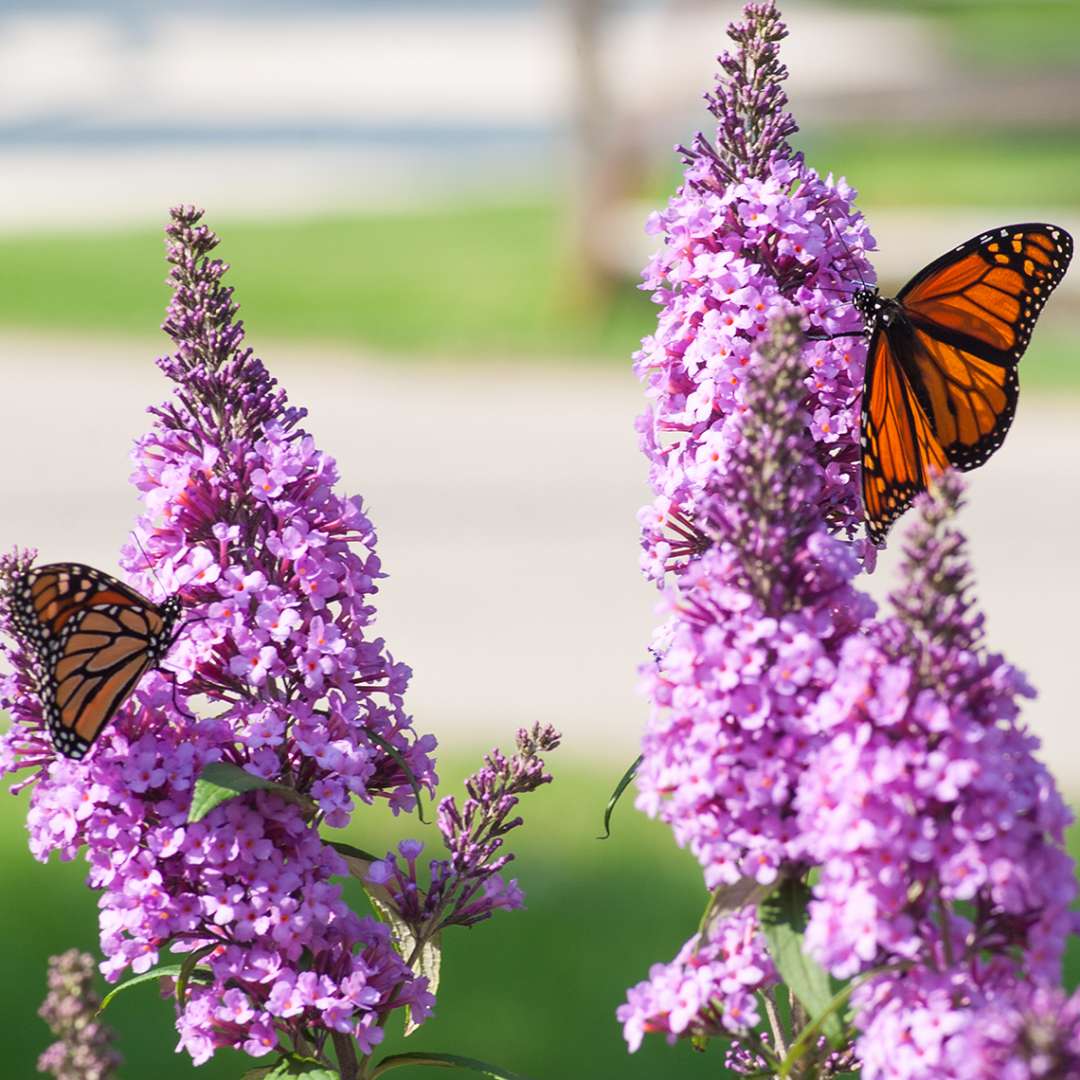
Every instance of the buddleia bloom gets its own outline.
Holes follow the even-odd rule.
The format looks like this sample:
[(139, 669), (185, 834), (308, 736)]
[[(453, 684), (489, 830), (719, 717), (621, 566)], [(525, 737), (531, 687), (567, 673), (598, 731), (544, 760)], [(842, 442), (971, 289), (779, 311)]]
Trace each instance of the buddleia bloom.
[(1034, 757), (1038, 742), (1019, 721), (1019, 701), (1033, 694), (1021, 673), (985, 646), (983, 619), (975, 605), (965, 539), (952, 523), (963, 489), (957, 474), (945, 474), (919, 503), (919, 519), (905, 541), (901, 588), (892, 599), (897, 614), (846, 644), (833, 687), (819, 699), (814, 718), (833, 737), (806, 770), (796, 801), (809, 855), (821, 868), (807, 932), (807, 946), (840, 979), (880, 966), (891, 970), (854, 991), (866, 1077), (944, 1077), (949, 1036), (964, 1029), (981, 1004), (1012, 993), (1019, 979), (1056, 983), (1074, 918), (1070, 912), (1077, 890), (1072, 862), (1064, 850), (1064, 832), (1071, 818), (1046, 767)]
[[(347, 825), (356, 802), (386, 801), (396, 812), (412, 810), (420, 788), (433, 789), (432, 737), (416, 735), (402, 698), (411, 673), (373, 632), (373, 598), (382, 575), (374, 530), (360, 499), (337, 494), (338, 467), (302, 427), (303, 416), (248, 347), (221, 261), (211, 256), (218, 242), (195, 209), (180, 207), (166, 230), (173, 296), (164, 325), (175, 350), (158, 364), (175, 386), (171, 400), (151, 410), (154, 425), (135, 445), (133, 479), (145, 506), (121, 560), (134, 583), (150, 597), (178, 592), (184, 604), (183, 625), (162, 669), (146, 676), (103, 733), (85, 763), (58, 759), (47, 753), (26, 660), (15, 648), (4, 692), (16, 719), (0, 760), (7, 771), (29, 766), (34, 785), (28, 822), (34, 856), (70, 859), (85, 846), (90, 885), (101, 892), (100, 934), (107, 978), (150, 970), (167, 950), (200, 956), (198, 972), (175, 1002), (181, 1044), (198, 1064), (226, 1045), (257, 1055), (291, 1047), (319, 1053), (332, 1032), (356, 1038), (365, 1054), (379, 1041), (389, 1011), (408, 1008), (421, 1021), (434, 999), (394, 950), (386, 926), (350, 912), (333, 877), (347, 873), (343, 859), (319, 838), (318, 827)], [(195, 780), (211, 762), (233, 765), (278, 786), (231, 799), (193, 824), (188, 819)], [(5, 563), (9, 576), (29, 561), (18, 553)]]
[(48, 1073), (57, 1080), (115, 1080), (122, 1058), (112, 1045), (114, 1033), (97, 1018), (102, 1002), (93, 987), (94, 964), (91, 955), (72, 949), (58, 956), (50, 957), (48, 965), (48, 994), (39, 1010), (39, 1015), (47, 1024), (57, 1040), (42, 1053), (38, 1060), (37, 1071)]
[[(874, 279), (864, 252), (874, 244), (846, 182), (820, 177), (786, 141), (797, 127), (787, 110), (783, 82), (787, 74), (777, 55), (786, 30), (772, 4), (749, 4), (743, 22), (728, 28), (736, 48), (720, 57), (721, 72), (715, 92), (706, 99), (718, 123), (715, 143), (700, 133), (683, 152), (686, 176), (665, 210), (652, 214), (647, 227), (663, 244), (645, 270), (643, 286), (661, 307), (655, 333), (646, 337), (634, 358), (636, 370), (645, 383), (650, 406), (638, 424), (655, 498), (639, 515), (643, 530), (643, 568), (652, 579), (679, 568), (701, 548), (700, 510), (715, 476), (724, 474), (745, 401), (755, 342), (773, 319), (795, 304), (818, 332), (837, 334), (861, 330), (861, 320), (850, 304), (841, 302), (852, 281)], [(853, 531), (862, 517), (857, 489), (859, 404), (866, 345), (857, 337), (808, 343), (801, 356), (803, 404), (814, 446), (808, 458), (820, 482), (815, 499), (832, 529)]]
[[(644, 670), (644, 688), (653, 704), (640, 767), (638, 806), (670, 823), (679, 843), (690, 848), (703, 866), (706, 883), (711, 890), (748, 879), (766, 886), (803, 863), (806, 841), (795, 826), (794, 804), (800, 777), (820, 743), (820, 730), (808, 720), (818, 699), (832, 681), (844, 642), (873, 611), (873, 604), (850, 585), (860, 566), (849, 548), (824, 527), (817, 499), (823, 479), (812, 465), (813, 443), (807, 429), (798, 359), (801, 336), (796, 318), (780, 321), (755, 356), (726, 471), (715, 478), (701, 517), (711, 546), (688, 564), (666, 600), (671, 612), (663, 648)], [(750, 907), (717, 921), (706, 943), (693, 937), (672, 964), (654, 967), (648, 980), (633, 989), (619, 1013), (629, 1045), (635, 1049), (646, 1031), (666, 1031), (671, 1038), (725, 1031), (743, 1036), (761, 1020), (756, 993), (777, 981)]]
[(372, 864), (366, 879), (385, 890), (391, 903), (406, 922), (432, 936), (450, 925), (472, 926), (490, 917), (497, 910), (513, 910), (521, 907), (525, 900), (516, 880), (505, 881), (501, 873), (515, 856), (503, 850), (508, 835), (522, 824), (521, 816), (510, 817), (522, 796), (553, 781), (540, 755), (557, 749), (562, 737), (551, 725), (536, 725), (532, 730), (518, 729), (515, 754), (508, 758), (497, 748), (486, 754), (483, 767), (465, 781), (468, 797), (460, 807), (453, 796), (444, 797), (438, 807), (438, 827), (450, 857), (430, 860), (426, 888), (418, 879), (417, 864), (423, 845), (413, 839), (399, 844), (400, 861), (393, 852)]
[[(641, 678), (651, 708), (638, 777), (638, 807), (671, 824), (676, 840), (697, 857), (714, 900), (813, 880), (804, 949), (838, 980), (860, 979), (851, 996), (856, 1035), (828, 1067), (843, 1070), (857, 1057), (863, 1077), (958, 1077), (965, 1044), (988, 1059), (1032, 1060), (1026, 1040), (1041, 1038), (1068, 1061), (1074, 1025), (1064, 1022), (1048, 1034), (1032, 1023), (1024, 986), (1056, 986), (1077, 887), (1063, 836), (1071, 819), (1018, 714), (1031, 689), (1016, 669), (986, 648), (963, 537), (950, 522), (960, 499), (959, 479), (940, 475), (911, 536), (892, 613), (881, 619), (854, 581), (874, 555), (858, 538), (858, 427), (864, 343), (812, 337), (862, 330), (858, 314), (840, 298), (853, 280), (873, 281), (864, 253), (872, 242), (844, 184), (820, 179), (791, 149), (778, 46), (785, 32), (772, 4), (748, 5), (710, 104), (718, 122), (715, 144), (700, 135), (685, 152), (685, 182), (653, 224), (665, 243), (645, 275), (662, 307), (657, 329), (635, 357), (651, 403), (639, 426), (657, 499), (642, 515), (646, 574), (664, 585), (663, 616)], [(744, 1005), (743, 983), (706, 961), (709, 939), (695, 936), (672, 963), (655, 967), (618, 1012), (631, 1048), (649, 1031), (697, 1039), (729, 1035), (729, 1062), (743, 1071), (779, 1067), (781, 1026), (770, 1017), (771, 1037), (760, 1032), (761, 1013)], [(710, 929), (753, 927), (764, 917), (750, 898)], [(748, 985), (769, 997), (767, 955), (755, 953)]]
[(805, 844), (793, 821), (793, 802), (800, 776), (817, 746), (820, 731), (809, 719), (818, 697), (831, 685), (844, 641), (873, 611), (873, 604), (849, 584), (860, 568), (852, 552), (822, 524), (817, 498), (823, 481), (813, 465), (798, 363), (800, 334), (791, 316), (756, 355), (748, 379), (745, 410), (733, 423), (740, 435), (730, 448), (727, 471), (715, 478), (701, 518), (710, 535), (710, 547), (687, 566), (666, 600), (671, 612), (663, 648), (643, 672), (644, 689), (654, 708), (643, 741), (638, 806), (672, 824), (678, 842), (690, 848), (703, 866), (708, 888), (750, 877), (765, 885), (775, 881), (782, 867), (802, 859)]

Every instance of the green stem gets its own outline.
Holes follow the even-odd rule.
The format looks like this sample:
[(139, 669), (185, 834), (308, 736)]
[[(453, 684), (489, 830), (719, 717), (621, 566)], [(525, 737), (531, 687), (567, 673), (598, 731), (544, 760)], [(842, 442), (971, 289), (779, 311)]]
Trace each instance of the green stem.
[(352, 1037), (342, 1032), (331, 1032), (332, 1038), (338, 1061), (339, 1072), (341, 1080), (361, 1080), (362, 1075), (356, 1053), (356, 1047)]
[(785, 1037), (775, 1001), (774, 988), (770, 987), (762, 991), (762, 995), (774, 1041), (774, 1048), (777, 1054), (781, 1059), (785, 1057), (787, 1053)]

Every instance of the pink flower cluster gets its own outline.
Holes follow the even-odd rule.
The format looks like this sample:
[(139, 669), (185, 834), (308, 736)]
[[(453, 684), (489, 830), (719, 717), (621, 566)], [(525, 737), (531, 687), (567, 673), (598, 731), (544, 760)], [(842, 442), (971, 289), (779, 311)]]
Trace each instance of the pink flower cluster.
[(439, 802), (438, 825), (450, 858), (430, 860), (426, 887), (418, 878), (418, 860), (424, 846), (413, 839), (397, 845), (402, 861), (393, 853), (371, 863), (366, 880), (386, 890), (397, 912), (412, 926), (421, 928), (429, 939), (449, 925), (472, 926), (490, 917), (497, 910), (516, 910), (524, 905), (524, 896), (515, 878), (507, 882), (500, 873), (515, 857), (503, 851), (506, 836), (523, 823), (520, 816), (510, 817), (522, 796), (552, 782), (540, 754), (557, 749), (562, 737), (551, 725), (536, 725), (532, 730), (518, 729), (515, 753), (509, 759), (497, 749), (486, 755), (483, 767), (465, 781), (468, 797), (460, 808), (452, 795)]
[[(935, 496), (921, 499), (892, 615), (879, 619), (854, 579), (873, 564), (873, 550), (853, 536), (861, 515), (857, 481), (863, 342), (806, 340), (799, 328), (836, 334), (862, 328), (844, 294), (854, 280), (873, 280), (864, 252), (872, 242), (844, 184), (821, 180), (790, 150), (777, 47), (785, 32), (773, 4), (748, 4), (711, 107), (719, 120), (716, 145), (699, 135), (686, 155), (685, 183), (651, 226), (665, 243), (644, 276), (662, 306), (657, 331), (634, 357), (651, 405), (639, 425), (656, 499), (642, 514), (645, 574), (668, 585), (642, 686), (651, 706), (638, 777), (638, 807), (670, 824), (677, 842), (698, 857), (709, 890), (749, 882), (815, 881), (804, 946), (836, 979), (865, 978), (852, 997), (855, 1030), (823, 1076), (858, 1057), (866, 1079), (983, 1076), (957, 1048), (983, 1031), (1012, 1032), (993, 1052), (1003, 1061), (1026, 1060), (1025, 987), (1056, 985), (1077, 888), (1063, 833), (1071, 818), (1019, 717), (1019, 700), (1032, 693), (1020, 673), (986, 649), (963, 538), (951, 524), (963, 490), (954, 475), (935, 478)], [(751, 1073), (775, 1068), (778, 1031), (751, 1031), (762, 1020), (730, 979), (698, 976), (689, 959), (700, 955), (695, 937), (672, 965), (657, 966), (618, 1012), (632, 1050), (646, 1033), (731, 1036), (730, 1063)], [(717, 933), (751, 924), (756, 912), (750, 906), (718, 923)], [(1055, 1029), (1054, 1052), (1067, 1056), (1074, 1023)]]
[[(134, 481), (146, 504), (123, 564), (149, 596), (178, 591), (184, 604), (183, 626), (162, 670), (144, 678), (83, 763), (55, 759), (42, 727), (27, 659), (15, 644), (3, 692), (16, 720), (0, 747), (3, 770), (35, 769), (29, 822), (31, 851), (43, 861), (54, 851), (68, 860), (85, 844), (92, 887), (102, 890), (100, 929), (107, 977), (148, 970), (168, 951), (201, 954), (199, 972), (176, 1005), (181, 1044), (198, 1064), (224, 1045), (257, 1054), (309, 1043), (312, 1030), (354, 1036), (366, 1054), (379, 1039), (389, 1010), (407, 1007), (421, 1021), (434, 1000), (393, 949), (386, 927), (349, 911), (333, 878), (348, 873), (343, 860), (320, 839), (318, 827), (348, 824), (354, 799), (386, 799), (395, 811), (414, 809), (418, 786), (434, 789), (433, 738), (415, 734), (401, 698), (411, 674), (371, 632), (380, 567), (372, 527), (358, 499), (336, 494), (337, 466), (298, 425), (302, 418), (243, 340), (223, 263), (209, 256), (218, 241), (192, 208), (177, 208), (167, 231), (174, 295), (165, 326), (177, 348), (159, 364), (176, 385), (172, 400), (153, 410), (155, 425), (136, 445)], [(231, 799), (194, 824), (187, 822), (195, 780), (212, 762), (226, 762), (292, 790), (295, 799), (262, 790)], [(8, 579), (30, 564), (28, 555), (15, 555), (3, 564)]]
[[(650, 217), (647, 229), (662, 237), (663, 244), (644, 272), (644, 286), (662, 306), (655, 334), (646, 337), (634, 358), (636, 371), (645, 383), (649, 407), (637, 423), (642, 447), (650, 462), (650, 481), (657, 498), (638, 515), (643, 529), (643, 566), (648, 576), (660, 579), (700, 546), (696, 526), (701, 503), (716, 475), (724, 472), (736, 433), (731, 424), (745, 408), (746, 386), (757, 338), (794, 303), (818, 332), (836, 334), (861, 330), (860, 318), (844, 297), (853, 279), (874, 279), (864, 252), (874, 244), (846, 183), (821, 178), (783, 143), (774, 147), (766, 173), (727, 183), (701, 135), (689, 157), (685, 181), (666, 208)], [(817, 500), (831, 525), (855, 528), (862, 514), (857, 493), (859, 403), (866, 345), (857, 337), (815, 342), (804, 351), (805, 407), (815, 445), (811, 457), (823, 482)]]
[(632, 1053), (639, 1048), (646, 1033), (664, 1033), (671, 1044), (681, 1037), (700, 1035), (740, 1034), (760, 1023), (757, 992), (776, 985), (777, 977), (752, 911), (746, 911), (713, 923), (704, 940), (697, 934), (687, 942), (671, 964), (654, 964), (647, 979), (628, 991), (628, 1001), (617, 1010), (617, 1017), (624, 1025), (624, 1036)]

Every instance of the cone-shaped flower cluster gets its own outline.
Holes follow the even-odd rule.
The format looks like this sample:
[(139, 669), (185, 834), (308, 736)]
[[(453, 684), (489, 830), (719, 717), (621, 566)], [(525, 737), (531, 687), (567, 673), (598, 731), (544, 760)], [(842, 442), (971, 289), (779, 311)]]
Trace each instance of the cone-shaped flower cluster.
[(96, 1018), (102, 1001), (93, 988), (93, 958), (72, 948), (67, 953), (49, 958), (48, 981), (48, 994), (38, 1013), (58, 1039), (39, 1056), (38, 1071), (49, 1073), (57, 1080), (114, 1080), (122, 1059), (112, 1046), (112, 1031)]
[[(715, 146), (700, 133), (685, 153), (686, 177), (666, 209), (652, 216), (647, 227), (664, 241), (644, 273), (644, 286), (662, 306), (656, 331), (635, 355), (635, 368), (646, 384), (649, 407), (638, 425), (656, 499), (640, 513), (646, 574), (657, 579), (702, 549), (699, 512), (714, 477), (726, 471), (732, 444), (738, 440), (736, 419), (746, 406), (746, 386), (756, 342), (771, 321), (795, 303), (815, 328), (830, 333), (858, 331), (862, 323), (849, 303), (842, 303), (854, 280), (873, 280), (864, 252), (874, 244), (846, 183), (820, 178), (784, 140), (795, 129), (781, 84), (787, 72), (776, 60), (777, 45), (787, 33), (771, 5), (749, 5), (746, 23), (729, 28), (737, 48), (720, 58), (722, 73), (711, 106), (719, 121)], [(804, 402), (814, 446), (809, 459), (820, 482), (816, 499), (833, 526), (854, 527), (861, 515), (855, 482), (858, 466), (858, 405), (866, 349), (858, 337), (816, 342), (803, 355)]]
[(853, 582), (874, 556), (852, 533), (862, 513), (856, 489), (863, 343), (805, 341), (798, 328), (839, 332), (861, 324), (838, 290), (872, 278), (863, 253), (869, 238), (844, 186), (820, 181), (783, 142), (794, 126), (784, 108), (777, 44), (785, 33), (772, 4), (750, 4), (710, 104), (718, 119), (717, 144), (698, 136), (687, 156), (686, 182), (654, 225), (666, 244), (645, 274), (663, 306), (657, 332), (635, 357), (651, 402), (640, 426), (657, 500), (643, 515), (646, 575), (667, 580), (663, 614), (642, 679), (651, 708), (639, 774), (638, 807), (670, 823), (678, 842), (697, 856), (716, 903), (746, 896), (634, 989), (618, 1014), (632, 1050), (647, 1032), (700, 1039), (727, 1033), (730, 1067), (751, 1074), (775, 1070), (783, 1056), (782, 1018), (761, 1016), (778, 973), (771, 968), (753, 899), (778, 882), (814, 882), (803, 945), (835, 978), (861, 978), (851, 997), (855, 1034), (831, 1058), (824, 1044), (814, 1050), (820, 1075), (850, 1069), (855, 1056), (866, 1079), (1040, 1076), (1037, 1061), (1073, 1061), (1077, 1026), (1070, 1003), (1056, 1023), (1037, 1021), (1036, 1003), (1065, 1000), (1056, 989), (1077, 886), (1063, 840), (1070, 817), (1047, 770), (1033, 756), (1038, 744), (1019, 721), (1019, 701), (1033, 693), (1016, 669), (986, 649), (963, 538), (950, 523), (962, 496), (957, 476), (935, 476), (909, 541), (893, 614), (881, 620)]
[(807, 934), (807, 946), (838, 978), (887, 965), (893, 969), (854, 992), (865, 1077), (945, 1076), (949, 1035), (963, 1028), (974, 1006), (1012, 992), (1020, 980), (1058, 981), (1066, 938), (1075, 927), (1070, 908), (1077, 892), (1073, 863), (1064, 850), (1064, 832), (1071, 819), (1046, 768), (1032, 756), (1039, 743), (1019, 724), (1017, 699), (1033, 693), (1016, 669), (984, 649), (982, 616), (974, 610), (965, 539), (951, 523), (963, 490), (958, 475), (948, 474), (938, 479), (936, 500), (924, 496), (905, 547), (904, 585), (892, 599), (898, 614), (848, 642), (833, 687), (820, 701), (814, 717), (831, 740), (808, 767), (798, 792), (799, 821), (811, 860), (822, 868)]
[(644, 672), (644, 689), (653, 704), (639, 776), (639, 807), (671, 823), (680, 845), (689, 846), (703, 866), (709, 888), (750, 877), (771, 884), (784, 865), (803, 859), (805, 841), (794, 823), (795, 786), (819, 744), (820, 727), (812, 716), (818, 697), (832, 685), (844, 641), (874, 609), (872, 603), (849, 585), (859, 566), (847, 546), (828, 534), (821, 522), (817, 499), (823, 480), (813, 464), (813, 444), (803, 403), (797, 325), (791, 318), (778, 326), (749, 369), (744, 411), (728, 424), (739, 436), (731, 445), (726, 472), (714, 478), (701, 516), (711, 547), (687, 565), (667, 600), (672, 614), (662, 630), (665, 645)]
[[(42, 728), (29, 659), (15, 646), (7, 653), (14, 669), (1, 688), (15, 721), (0, 753), (5, 771), (31, 767), (34, 786), (29, 821), (32, 851), (42, 861), (54, 850), (68, 860), (85, 844), (92, 886), (101, 890), (101, 940), (107, 977), (150, 969), (165, 950), (201, 954), (206, 976), (190, 980), (176, 1011), (181, 1043), (198, 1063), (224, 1045), (259, 1054), (309, 1039), (311, 1030), (355, 1035), (365, 1053), (380, 1039), (383, 1016), (391, 1008), (410, 1008), (422, 1020), (433, 998), (393, 950), (386, 927), (351, 913), (331, 877), (346, 873), (344, 861), (318, 837), (319, 824), (346, 825), (354, 800), (386, 799), (396, 811), (414, 808), (416, 787), (433, 787), (432, 738), (415, 736), (401, 699), (410, 674), (370, 632), (377, 580), (382, 576), (372, 527), (359, 500), (336, 494), (337, 466), (299, 425), (302, 417), (244, 342), (223, 263), (210, 256), (218, 240), (192, 208), (177, 208), (167, 231), (173, 297), (165, 326), (176, 347), (159, 365), (176, 385), (172, 400), (153, 410), (155, 425), (136, 445), (134, 479), (146, 507), (122, 561), (141, 590), (160, 600), (162, 591), (179, 593), (185, 608), (181, 632), (161, 671), (148, 675), (102, 735), (86, 763), (55, 759)], [(260, 790), (224, 803), (194, 825), (187, 821), (194, 783), (205, 765), (225, 761), (293, 790), (295, 799)], [(0, 569), (9, 583), (28, 563), (27, 556), (14, 555)]]

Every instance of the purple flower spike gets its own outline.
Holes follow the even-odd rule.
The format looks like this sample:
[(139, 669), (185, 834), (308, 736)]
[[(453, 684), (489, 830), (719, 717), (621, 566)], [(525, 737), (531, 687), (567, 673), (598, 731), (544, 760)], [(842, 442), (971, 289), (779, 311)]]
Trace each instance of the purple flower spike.
[[(703, 503), (715, 482), (728, 469), (731, 450), (739, 441), (738, 418), (747, 407), (746, 394), (756, 344), (770, 323), (795, 307), (817, 333), (842, 334), (861, 331), (861, 320), (845, 297), (853, 282), (874, 280), (865, 252), (875, 244), (845, 182), (820, 178), (783, 140), (795, 127), (782, 108), (784, 68), (776, 60), (777, 44), (786, 32), (772, 4), (747, 6), (746, 25), (731, 28), (737, 51), (721, 58), (722, 71), (712, 106), (720, 122), (715, 149), (700, 135), (688, 152), (685, 180), (664, 211), (652, 215), (646, 228), (664, 241), (645, 271), (643, 285), (661, 307), (656, 333), (644, 339), (634, 359), (651, 405), (637, 424), (656, 499), (639, 514), (643, 532), (643, 570), (654, 580), (678, 571), (704, 548), (699, 522)], [(815, 502), (832, 530), (854, 533), (863, 515), (857, 490), (859, 409), (865, 358), (865, 342), (857, 336), (805, 343), (795, 361), (803, 391), (801, 404), (813, 445), (807, 464), (820, 483)], [(868, 560), (874, 553), (860, 541), (855, 549)]]
[(850, 586), (859, 566), (849, 547), (829, 534), (819, 516), (820, 477), (812, 467), (813, 443), (806, 427), (797, 324), (791, 317), (779, 323), (750, 366), (744, 412), (731, 422), (736, 433), (724, 474), (712, 480), (710, 496), (702, 503), (702, 529), (711, 546), (684, 569), (666, 601), (671, 616), (658, 635), (656, 661), (644, 669), (643, 684), (654, 708), (644, 739), (637, 806), (671, 824), (679, 844), (689, 846), (702, 865), (709, 889), (750, 877), (765, 885), (805, 857), (805, 840), (794, 826), (793, 808), (800, 777), (824, 737), (813, 710), (832, 682), (844, 642), (873, 612), (873, 603)]
[(438, 810), (438, 826), (451, 857), (429, 862), (429, 883), (426, 892), (417, 879), (417, 860), (423, 845), (407, 840), (398, 846), (404, 865), (391, 853), (371, 866), (369, 882), (386, 888), (397, 911), (425, 938), (430, 938), (449, 925), (471, 926), (490, 917), (497, 910), (513, 910), (524, 906), (524, 896), (515, 880), (505, 881), (500, 873), (515, 856), (502, 852), (506, 836), (523, 823), (520, 816), (509, 817), (522, 795), (534, 791), (553, 780), (540, 756), (557, 748), (562, 737), (551, 725), (536, 725), (532, 730), (520, 729), (517, 734), (517, 752), (508, 759), (496, 748), (484, 758), (484, 767), (465, 781), (468, 797), (460, 808), (452, 795), (441, 800)]
[[(433, 737), (416, 735), (402, 699), (411, 674), (372, 632), (377, 581), (383, 576), (373, 529), (359, 498), (337, 494), (338, 466), (299, 425), (303, 416), (248, 347), (222, 263), (211, 255), (218, 242), (194, 208), (178, 207), (166, 231), (173, 295), (164, 326), (176, 346), (158, 365), (176, 385), (172, 400), (152, 410), (153, 428), (135, 444), (133, 480), (146, 506), (121, 560), (133, 580), (149, 597), (178, 592), (184, 606), (183, 626), (160, 671), (146, 676), (82, 763), (54, 757), (44, 742), (27, 658), (15, 647), (6, 650), (13, 670), (0, 687), (15, 722), (0, 744), (0, 765), (7, 773), (29, 767), (34, 787), (28, 821), (32, 854), (44, 862), (53, 851), (70, 860), (85, 846), (91, 886), (100, 891), (100, 930), (106, 978), (149, 971), (167, 953), (201, 953), (200, 973), (176, 1004), (180, 1045), (200, 1064), (222, 1046), (259, 1056), (284, 1048), (320, 1053), (332, 1033), (355, 1037), (368, 1050), (382, 1038), (382, 1023), (393, 1008), (410, 1008), (418, 1021), (429, 1011), (433, 996), (395, 952), (386, 927), (349, 911), (333, 878), (347, 872), (343, 860), (319, 838), (319, 825), (345, 826), (356, 803), (384, 799), (396, 812), (413, 810), (416, 785), (434, 790)], [(194, 824), (187, 821), (194, 786), (205, 765), (227, 762), (304, 795), (299, 802), (260, 790), (228, 801)], [(0, 562), (0, 577), (10, 580), (30, 558), (18, 553)]]
[(904, 586), (893, 598), (898, 614), (846, 643), (833, 687), (817, 704), (816, 721), (833, 736), (807, 769), (796, 802), (808, 854), (821, 868), (806, 937), (807, 947), (840, 979), (871, 968), (895, 967), (858, 988), (852, 998), (862, 1035), (857, 1046), (866, 1078), (949, 1076), (950, 1037), (965, 1030), (982, 1004), (1012, 993), (1020, 980), (1058, 981), (1065, 942), (1075, 924), (1070, 909), (1077, 892), (1073, 866), (1064, 849), (1064, 832), (1071, 819), (1047, 769), (1032, 756), (1039, 743), (1018, 722), (1018, 699), (1033, 694), (1020, 673), (981, 645), (983, 623), (970, 598), (972, 577), (964, 539), (951, 523), (963, 493), (959, 476), (947, 473), (919, 503), (919, 517), (905, 544)]
[(737, 980), (695, 967), (709, 945), (696, 941), (634, 989), (619, 1015), (632, 1050), (650, 1030), (702, 1040), (723, 1035), (732, 1069), (755, 1076), (777, 1071), (787, 1052), (811, 1053), (793, 1068), (826, 1076), (858, 1067), (865, 1080), (1070, 1075), (1077, 1026), (1068, 1007), (1060, 1024), (1038, 1023), (1029, 1000), (1052, 999), (1078, 888), (1063, 836), (1071, 817), (1018, 714), (1021, 700), (1034, 694), (1021, 674), (986, 647), (963, 536), (952, 525), (963, 487), (957, 475), (936, 476), (906, 542), (902, 585), (884, 619), (854, 583), (859, 572), (873, 568), (874, 551), (856, 535), (861, 518), (859, 431), (865, 343), (861, 336), (816, 340), (862, 329), (845, 292), (874, 280), (864, 254), (873, 243), (844, 183), (818, 177), (786, 143), (795, 126), (787, 110), (778, 45), (786, 33), (773, 4), (748, 4), (709, 106), (718, 121), (715, 144), (699, 135), (685, 154), (685, 182), (650, 226), (665, 243), (644, 274), (661, 308), (656, 332), (634, 357), (650, 403), (638, 425), (656, 499), (641, 514), (644, 573), (665, 587), (663, 613), (641, 681), (651, 708), (638, 775), (638, 808), (671, 824), (677, 842), (693, 851), (717, 903), (744, 903), (730, 918), (748, 925), (759, 916), (753, 900), (781, 882), (814, 882), (800, 948), (840, 980), (860, 978), (850, 997), (855, 1034), (835, 1052), (782, 1017), (740, 1011)]
[(788, 99), (782, 85), (789, 72), (779, 60), (779, 44), (789, 33), (772, 3), (749, 3), (744, 8), (745, 23), (730, 23), (727, 33), (737, 48), (717, 58), (722, 70), (715, 91), (705, 95), (706, 104), (718, 123), (715, 148), (702, 133), (698, 133), (690, 148), (681, 148), (686, 165), (693, 167), (693, 177), (722, 182), (720, 186), (765, 174), (769, 161), (793, 156), (785, 139), (799, 129), (787, 108)]
[(102, 1001), (93, 988), (94, 963), (92, 957), (72, 948), (67, 953), (49, 958), (48, 981), (48, 994), (38, 1013), (58, 1040), (42, 1053), (38, 1060), (37, 1071), (51, 1074), (57, 1080), (114, 1080), (123, 1058), (112, 1048), (113, 1032), (96, 1018)]

